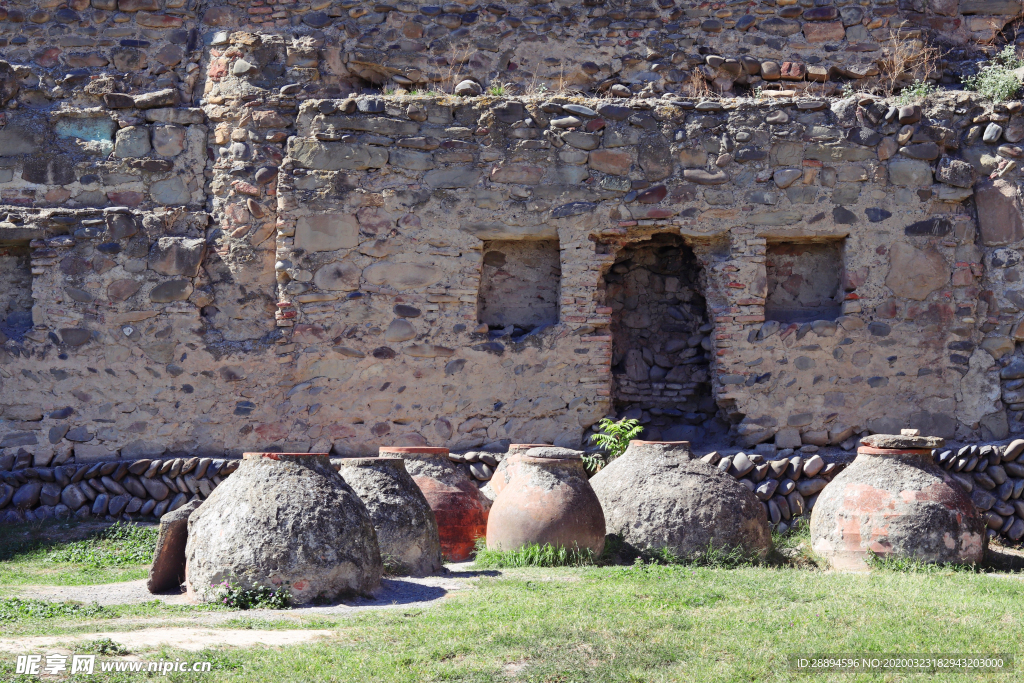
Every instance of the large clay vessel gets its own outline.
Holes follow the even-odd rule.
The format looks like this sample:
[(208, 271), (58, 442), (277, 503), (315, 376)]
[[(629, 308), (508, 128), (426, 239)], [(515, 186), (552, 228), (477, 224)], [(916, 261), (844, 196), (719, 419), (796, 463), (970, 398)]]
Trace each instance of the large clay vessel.
[(582, 550), (588, 549), (596, 556), (602, 553), (605, 540), (604, 516), (598, 499), (588, 482), (580, 453), (566, 449), (551, 447), (532, 448), (517, 457), (515, 476), (511, 477), (493, 504), (487, 526), (487, 545), (489, 549), (515, 550), (530, 544), (546, 545)]
[(448, 561), (464, 561), (473, 554), (476, 540), (485, 536), (490, 502), (466, 473), (448, 459), (448, 449), (431, 447), (380, 447), (379, 454), (383, 457), (397, 457), (405, 459), (407, 470), (422, 492), (434, 513), (437, 523), (442, 553)]
[(340, 475), (354, 490), (366, 506), (375, 529), (384, 565), (414, 576), (422, 576), (435, 573), (442, 568), (441, 549), (435, 515), (424, 495), (406, 469), (405, 461), (400, 458), (371, 457), (367, 458), (347, 458), (340, 460)]
[(931, 450), (945, 445), (942, 438), (899, 435), (872, 435), (862, 440), (856, 460), (821, 491), (811, 514), (812, 549), (838, 570), (866, 571), (868, 553), (906, 557), (930, 563), (974, 564), (982, 559), (986, 545), (985, 522), (968, 495), (946, 472), (933, 464)]
[(603, 507), (608, 533), (619, 536), (627, 548), (642, 553), (666, 549), (679, 559), (692, 559), (707, 552), (711, 547), (728, 552), (738, 550), (751, 557), (765, 557), (771, 545), (771, 534), (765, 510), (752, 492), (731, 476), (694, 457), (689, 442), (653, 442), (633, 440), (622, 455), (603, 468), (590, 481)]
[(499, 495), (508, 483), (515, 471), (515, 464), (518, 460), (520, 456), (530, 449), (548, 447), (548, 444), (511, 444), (504, 459), (498, 464), (490, 481), (490, 485), (495, 496)]
[(262, 586), (288, 588), (296, 605), (318, 600), (332, 600), (350, 594), (368, 594), (379, 587), (383, 567), (374, 529), (365, 505), (331, 465), (326, 454), (245, 453), (238, 469), (221, 483), (189, 518), (186, 551), (186, 581), (189, 594), (200, 600), (213, 600), (220, 584), (228, 579), (246, 588)]

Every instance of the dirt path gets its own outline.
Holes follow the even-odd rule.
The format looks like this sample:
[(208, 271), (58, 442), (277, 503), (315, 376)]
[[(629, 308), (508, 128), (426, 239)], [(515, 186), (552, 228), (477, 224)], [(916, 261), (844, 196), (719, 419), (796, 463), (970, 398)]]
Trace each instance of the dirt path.
[(0, 639), (0, 651), (19, 653), (35, 653), (59, 651), (69, 652), (79, 643), (108, 638), (123, 646), (132, 654), (157, 649), (166, 646), (189, 651), (195, 651), (216, 647), (288, 646), (337, 637), (337, 632), (329, 630), (298, 629), (294, 630), (216, 629), (189, 627), (168, 627), (164, 628), (152, 628), (130, 631), (109, 631), (77, 635), (45, 636)]
[[(348, 614), (368, 609), (376, 609), (395, 606), (425, 605), (441, 599), (449, 592), (468, 589), (477, 572), (452, 571), (448, 574), (421, 578), (404, 577), (383, 579), (381, 587), (372, 599), (361, 598), (324, 606), (297, 607), (286, 611), (266, 610), (250, 610), (244, 614), (263, 617), (287, 614), (297, 616)], [(64, 586), (28, 585), (13, 588), (13, 592), (20, 597), (56, 601), (68, 601), (106, 605), (140, 604), (156, 600), (173, 605), (187, 605), (192, 601), (183, 593), (152, 595), (146, 588), (146, 580), (141, 579), (136, 581), (93, 585)]]
[[(335, 631), (300, 628), (308, 618), (345, 616), (373, 610), (403, 608), (424, 608), (438, 604), (453, 592), (473, 589), (478, 576), (499, 574), (492, 571), (475, 571), (471, 563), (447, 565), (448, 572), (442, 575), (420, 578), (383, 578), (381, 587), (372, 598), (359, 598), (331, 605), (297, 607), (286, 610), (257, 610), (222, 612), (196, 612), (168, 618), (133, 618), (76, 622), (76, 627), (102, 626), (105, 631), (73, 635), (0, 638), (0, 652), (33, 652), (48, 648), (67, 649), (67, 645), (108, 637), (133, 652), (167, 646), (188, 650), (198, 650), (212, 646), (249, 647), (257, 645), (281, 646), (313, 641), (337, 635)], [(21, 597), (55, 601), (69, 601), (107, 605), (139, 604), (157, 600), (174, 605), (191, 604), (185, 594), (152, 595), (146, 589), (144, 580), (118, 583), (75, 586), (19, 586), (13, 591)], [(240, 618), (287, 622), (284, 629), (231, 628), (230, 622)]]

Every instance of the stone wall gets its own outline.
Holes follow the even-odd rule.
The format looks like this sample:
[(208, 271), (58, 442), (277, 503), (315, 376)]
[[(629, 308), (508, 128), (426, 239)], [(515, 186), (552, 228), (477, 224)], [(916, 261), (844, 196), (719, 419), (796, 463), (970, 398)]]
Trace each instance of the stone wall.
[[(897, 42), (912, 51), (932, 42), (944, 47), (937, 76), (955, 83), (963, 62), (982, 45), (997, 45), (1006, 26), (1023, 13), (1020, 0), (980, 0), (825, 2), (770, 0), (723, 5), (667, 0), (586, 0), (582, 3), (550, 2), (451, 3), (431, 6), (413, 2), (379, 5), (319, 0), (291, 5), (242, 0), (206, 7), (201, 17), (207, 27), (239, 27), (255, 33), (305, 33), (313, 39), (290, 47), (286, 66), (315, 69), (318, 50), (327, 67), (320, 69), (322, 96), (347, 96), (370, 84), (422, 91), (471, 77), (483, 85), (502, 84), (520, 94), (538, 90), (567, 88), (613, 96), (678, 90), (699, 83), (726, 94), (756, 88), (834, 92), (837, 83), (853, 81), (867, 88), (878, 83), (879, 64)], [(227, 70), (228, 63), (217, 63), (218, 70)]]
[[(206, 498), (219, 483), (237, 468), (240, 460), (191, 457), (101, 461), (88, 464), (73, 464), (70, 450), (55, 458), (48, 467), (33, 466), (32, 456), (25, 450), (0, 456), (0, 525), (73, 517), (134, 520), (156, 518), (193, 500)], [(758, 454), (709, 452), (700, 458), (746, 485), (763, 504), (768, 518), (778, 533), (784, 533), (812, 510), (819, 494), (844, 467), (843, 463), (827, 462), (812, 451), (815, 447), (806, 445), (802, 454), (787, 453), (768, 459)], [(1024, 441), (1017, 440), (1009, 444), (975, 444), (956, 449), (938, 449), (931, 454), (937, 465), (948, 471), (984, 514), (990, 538), (997, 535), (1014, 542), (1024, 539)], [(469, 451), (451, 454), (451, 460), (482, 487), (486, 496), (493, 497), (487, 482), (506, 452)], [(340, 468), (340, 460), (331, 460), (336, 470)]]
[[(994, 36), (1021, 8), (1006, 2), (814, 6), (754, 3), (733, 9), (675, 4), (392, 6), (314, 2), (286, 5), (168, 0), (9, 3), (0, 70), (0, 261), (4, 315), (0, 375), (0, 448), (26, 451), (34, 465), (165, 456), (220, 456), (273, 448), (363, 454), (384, 445), (446, 445), (458, 451), (533, 441), (578, 447), (600, 417), (639, 413), (652, 436), (729, 440), (763, 450), (853, 444), (854, 435), (911, 427), (953, 439), (1000, 439), (1023, 428), (1021, 244), (1024, 236), (1018, 185), (1024, 122), (1020, 102), (994, 104), (954, 91), (906, 107), (866, 94), (825, 98), (843, 86), (869, 89), (891, 31), (906, 41), (947, 41), (944, 81), (953, 80), (976, 39)], [(457, 97), (440, 93), (468, 76), (493, 94)], [(689, 97), (694, 77), (738, 98)], [(640, 256), (668, 248), (679, 266)], [(652, 320), (630, 327), (639, 310)]]
[(98, 517), (112, 521), (117, 519), (132, 520), (160, 517), (194, 499), (205, 500), (219, 483), (237, 468), (241, 461), (198, 457), (165, 459), (118, 460), (77, 465), (61, 458), (51, 467), (32, 467), (31, 456), (26, 452), (0, 455), (0, 524), (12, 524), (57, 519)]

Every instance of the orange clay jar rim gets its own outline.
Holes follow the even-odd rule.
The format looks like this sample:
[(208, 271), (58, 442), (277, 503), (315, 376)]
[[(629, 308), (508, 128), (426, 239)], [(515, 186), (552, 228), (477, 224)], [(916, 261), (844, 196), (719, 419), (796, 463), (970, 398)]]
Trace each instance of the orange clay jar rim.
[(884, 449), (865, 446), (860, 446), (858, 449), (858, 454), (879, 455), (926, 455), (930, 454), (932, 449)]
[(378, 452), (381, 454), (387, 453), (432, 454), (448, 454), (450, 449), (443, 447), (388, 447), (380, 446)]
[(274, 460), (280, 460), (281, 456), (294, 457), (311, 457), (318, 456), (329, 457), (329, 453), (285, 453), (263, 452), (245, 452), (242, 457), (249, 460), (262, 458)]

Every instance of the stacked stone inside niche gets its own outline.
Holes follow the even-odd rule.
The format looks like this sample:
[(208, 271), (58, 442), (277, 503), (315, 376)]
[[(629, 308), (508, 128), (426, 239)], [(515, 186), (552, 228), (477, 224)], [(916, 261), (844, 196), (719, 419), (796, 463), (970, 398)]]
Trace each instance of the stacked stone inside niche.
[(32, 306), (32, 281), (30, 251), (27, 243), (0, 243), (0, 343), (6, 342), (8, 338), (18, 338), (32, 326), (31, 310)]
[(613, 400), (617, 415), (640, 420), (644, 427), (643, 438), (650, 440), (683, 440), (700, 441), (708, 438), (718, 425), (713, 420), (717, 411), (711, 392), (709, 370), (712, 326), (709, 321), (701, 284), (701, 267), (691, 250), (678, 235), (656, 234), (648, 241), (624, 247), (605, 276), (607, 305), (612, 309), (612, 346)]

